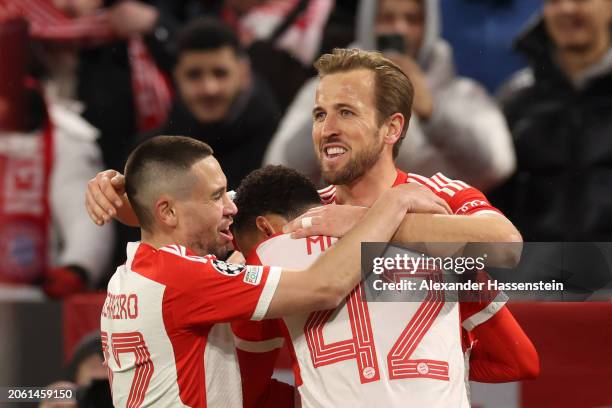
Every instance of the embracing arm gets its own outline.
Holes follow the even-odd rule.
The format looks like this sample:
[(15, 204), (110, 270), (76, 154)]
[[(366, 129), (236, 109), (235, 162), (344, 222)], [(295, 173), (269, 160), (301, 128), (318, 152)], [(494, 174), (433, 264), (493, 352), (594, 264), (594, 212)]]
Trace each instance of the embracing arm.
[(324, 253), (306, 270), (297, 272), (283, 271), (278, 285), (267, 312), (266, 318), (278, 317), (298, 313), (335, 308), (361, 280), (361, 260), (359, 255), (361, 250), (361, 242), (387, 242), (392, 237), (403, 218), (410, 203), (410, 197), (405, 188), (400, 187), (386, 191), (367, 212), (361, 221), (330, 249)]
[[(434, 256), (448, 256), (460, 253), (465, 256), (475, 253), (487, 252), (487, 265), (498, 267), (513, 267), (519, 262), (522, 249), (522, 237), (513, 224), (502, 215), (489, 213), (478, 215), (448, 215), (440, 212), (436, 214), (408, 213), (389, 242), (406, 245)], [(310, 210), (294, 220), (286, 226), (285, 232), (293, 232), (292, 237), (297, 238), (315, 235), (324, 235), (340, 237), (366, 213), (367, 208), (342, 205), (327, 205)], [(304, 228), (301, 220), (311, 217), (310, 227)], [(456, 245), (422, 245), (427, 243), (456, 243)]]

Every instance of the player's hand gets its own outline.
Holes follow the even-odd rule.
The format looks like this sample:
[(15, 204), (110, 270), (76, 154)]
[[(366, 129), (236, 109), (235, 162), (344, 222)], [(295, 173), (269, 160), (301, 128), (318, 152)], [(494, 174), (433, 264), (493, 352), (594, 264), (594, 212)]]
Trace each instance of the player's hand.
[(332, 204), (313, 208), (303, 214), (290, 222), (283, 227), (283, 233), (291, 233), (291, 237), (295, 239), (319, 235), (338, 237), (342, 237), (364, 216), (368, 209), (365, 207)]
[[(134, 225), (133, 220), (136, 218), (125, 194), (125, 179), (122, 174), (114, 170), (106, 170), (99, 173), (88, 182), (85, 204), (88, 213), (93, 222), (100, 226), (111, 221), (112, 217), (116, 217), (122, 222), (128, 225)], [(120, 215), (119, 213), (120, 208), (122, 210)]]
[(398, 193), (402, 195), (407, 207), (406, 213), (436, 214), (449, 215), (453, 214), (447, 202), (438, 196), (426, 187), (416, 183), (407, 183), (395, 187), (387, 192), (392, 193), (390, 194)]
[(433, 113), (434, 105), (433, 100), (433, 96), (424, 73), (418, 64), (410, 56), (397, 53), (389, 53), (384, 55), (397, 64), (411, 81), (414, 89), (413, 111), (422, 119), (428, 120)]

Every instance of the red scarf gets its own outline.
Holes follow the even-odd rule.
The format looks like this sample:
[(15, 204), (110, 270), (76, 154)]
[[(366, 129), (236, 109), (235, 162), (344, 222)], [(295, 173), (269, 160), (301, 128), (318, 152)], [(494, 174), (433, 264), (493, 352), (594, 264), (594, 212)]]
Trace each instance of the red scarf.
[(0, 133), (0, 282), (23, 283), (28, 284), (35, 283), (42, 278), (48, 265), (48, 237), (50, 219), (49, 196), (49, 186), (53, 154), (52, 149), (52, 125), (48, 118), (43, 129), (29, 135), (18, 133)]
[[(22, 17), (30, 23), (30, 35), (35, 39), (77, 44), (81, 46), (94, 46), (117, 40), (117, 36), (113, 31), (109, 23), (107, 14), (104, 10), (94, 15), (75, 18), (70, 18), (57, 9), (47, 0), (0, 0), (0, 21), (11, 18)], [(128, 49), (135, 106), (138, 117), (138, 125), (139, 131), (146, 131), (159, 126), (165, 121), (172, 99), (172, 93), (167, 79), (157, 67), (141, 38), (135, 37), (128, 40)]]

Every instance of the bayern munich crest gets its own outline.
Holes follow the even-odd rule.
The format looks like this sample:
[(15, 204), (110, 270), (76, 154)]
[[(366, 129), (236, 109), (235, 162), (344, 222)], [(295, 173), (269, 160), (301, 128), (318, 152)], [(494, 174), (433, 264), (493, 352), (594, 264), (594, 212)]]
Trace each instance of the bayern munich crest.
[(231, 276), (235, 276), (241, 273), (245, 269), (245, 265), (228, 263), (218, 260), (213, 260), (212, 263), (213, 267), (220, 273), (224, 275)]

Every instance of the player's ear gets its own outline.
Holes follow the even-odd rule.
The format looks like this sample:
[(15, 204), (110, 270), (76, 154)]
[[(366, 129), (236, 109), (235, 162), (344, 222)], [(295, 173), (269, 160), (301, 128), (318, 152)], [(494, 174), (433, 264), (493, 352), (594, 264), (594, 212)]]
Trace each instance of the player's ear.
[(178, 224), (178, 216), (177, 211), (176, 204), (175, 200), (171, 197), (164, 195), (162, 195), (156, 202), (154, 209), (154, 215), (157, 221), (163, 225), (169, 227), (176, 227)]
[(399, 113), (395, 113), (387, 118), (381, 130), (384, 132), (383, 136), (383, 140), (385, 144), (394, 145), (400, 138), (405, 125), (407, 126), (403, 114)]
[(277, 233), (274, 227), (266, 217), (262, 216), (258, 216), (256, 219), (256, 225), (259, 231), (260, 231), (267, 237), (269, 237)]

